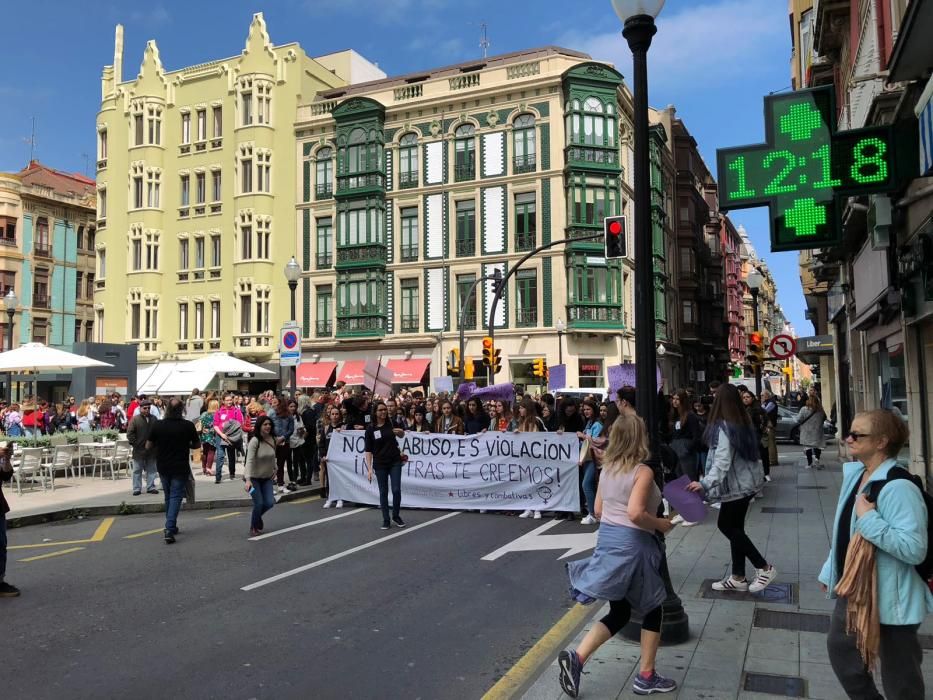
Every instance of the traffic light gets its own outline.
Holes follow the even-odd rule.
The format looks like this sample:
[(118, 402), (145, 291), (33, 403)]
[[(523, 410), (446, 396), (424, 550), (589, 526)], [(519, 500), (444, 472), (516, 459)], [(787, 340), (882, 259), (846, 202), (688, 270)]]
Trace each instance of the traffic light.
[(750, 365), (753, 370), (759, 368), (763, 363), (764, 359), (763, 336), (761, 332), (756, 330), (748, 333), (747, 344), (747, 351), (746, 362)]
[(501, 370), (501, 359), (500, 355), (501, 351), (498, 349), (494, 349), (492, 357), (492, 366), (493, 374), (498, 374)]
[(483, 364), (488, 367), (492, 366), (495, 353), (494, 350), (493, 338), (487, 336), (482, 339), (483, 355)]
[(782, 368), (781, 372), (787, 376), (789, 381), (793, 381), (794, 377), (794, 370), (792, 365), (789, 365)]
[(456, 377), (460, 377), (460, 361), (459, 350), (456, 348), (452, 348), (450, 352), (447, 364), (447, 370), (448, 376)]
[(605, 255), (605, 259), (616, 259), (626, 257), (626, 238), (625, 215), (619, 216), (608, 216), (604, 218), (604, 233)]
[(474, 363), (472, 357), (466, 356), (463, 362), (464, 372), (463, 376), (464, 380), (472, 380), (474, 377)]
[(535, 358), (532, 363), (533, 367), (533, 376), (542, 378), (546, 378), (547, 376), (548, 369), (546, 361), (544, 358)]

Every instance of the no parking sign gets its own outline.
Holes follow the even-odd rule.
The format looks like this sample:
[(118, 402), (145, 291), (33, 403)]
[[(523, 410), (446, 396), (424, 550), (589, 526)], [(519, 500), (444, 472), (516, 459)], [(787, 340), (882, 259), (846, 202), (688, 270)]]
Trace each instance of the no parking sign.
[(297, 323), (283, 325), (280, 334), (280, 339), (279, 362), (280, 366), (287, 367), (296, 366), (300, 363), (301, 353), (299, 330)]

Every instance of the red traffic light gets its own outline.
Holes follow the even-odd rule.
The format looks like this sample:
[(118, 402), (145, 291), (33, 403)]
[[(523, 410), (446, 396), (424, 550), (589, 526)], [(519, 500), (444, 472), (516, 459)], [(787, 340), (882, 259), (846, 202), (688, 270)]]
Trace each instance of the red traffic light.
[(623, 231), (623, 227), (621, 221), (617, 220), (611, 220), (608, 224), (608, 232), (615, 236), (621, 235)]
[(484, 337), (482, 341), (482, 344), (484, 349), (488, 349), (492, 348), (493, 344), (493, 340), (489, 337)]
[(749, 334), (749, 340), (752, 344), (761, 346), (762, 341), (762, 335), (757, 332), (753, 332)]

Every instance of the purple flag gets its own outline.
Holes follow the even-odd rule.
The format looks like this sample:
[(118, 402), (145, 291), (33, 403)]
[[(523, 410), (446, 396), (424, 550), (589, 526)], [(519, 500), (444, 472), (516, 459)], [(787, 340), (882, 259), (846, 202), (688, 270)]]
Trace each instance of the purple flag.
[(566, 374), (567, 368), (565, 364), (561, 364), (549, 367), (548, 386), (548, 390), (553, 391), (561, 389), (566, 387)]
[[(624, 386), (637, 386), (636, 379), (636, 365), (633, 363), (624, 363), (620, 365), (608, 367), (608, 382), (610, 395), (614, 396), (619, 389)], [(660, 388), (662, 379), (660, 367), (656, 368), (656, 386)]]

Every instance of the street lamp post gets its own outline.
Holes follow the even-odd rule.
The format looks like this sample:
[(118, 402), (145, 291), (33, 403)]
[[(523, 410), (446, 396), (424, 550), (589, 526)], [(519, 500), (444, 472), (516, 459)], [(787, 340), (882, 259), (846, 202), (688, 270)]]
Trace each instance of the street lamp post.
[[(760, 290), (764, 280), (763, 276), (757, 268), (754, 268), (747, 277), (746, 282), (752, 297), (753, 319), (755, 331), (760, 332), (759, 324), (760, 324), (758, 299)], [(762, 388), (761, 364), (756, 364), (755, 368), (756, 398), (760, 399)]]
[[(284, 269), (284, 273), (290, 290), (290, 299), (291, 321), (297, 323), (296, 296), (297, 285), (302, 269), (293, 255), (290, 260), (286, 265)], [(290, 378), (291, 394), (293, 398), (297, 395), (297, 367), (293, 365), (290, 369)]]
[[(3, 299), (8, 319), (6, 343), (8, 351), (13, 349), (13, 321), (18, 303), (18, 299), (12, 287)], [(13, 373), (9, 372), (7, 380), (9, 395), (9, 402), (12, 403), (13, 398), (12, 381)]]
[(558, 364), (563, 365), (563, 355), (562, 338), (564, 334), (566, 329), (566, 325), (562, 319), (558, 319), (556, 323), (556, 328), (558, 339), (559, 360)]
[[(633, 54), (634, 192), (636, 375), (636, 408), (646, 423), (651, 453), (650, 461), (658, 483), (662, 483), (659, 453), (658, 399), (656, 377), (657, 364), (655, 322), (653, 248), (650, 208), (650, 194), (647, 54), (656, 31), (655, 19), (664, 5), (664, 0), (612, 0), (613, 9), (624, 24), (622, 32)], [(667, 593), (663, 606), (662, 640), (667, 643), (681, 643), (689, 637), (689, 621), (671, 583), (665, 554), (661, 569)], [(638, 636), (637, 630), (626, 630)]]

